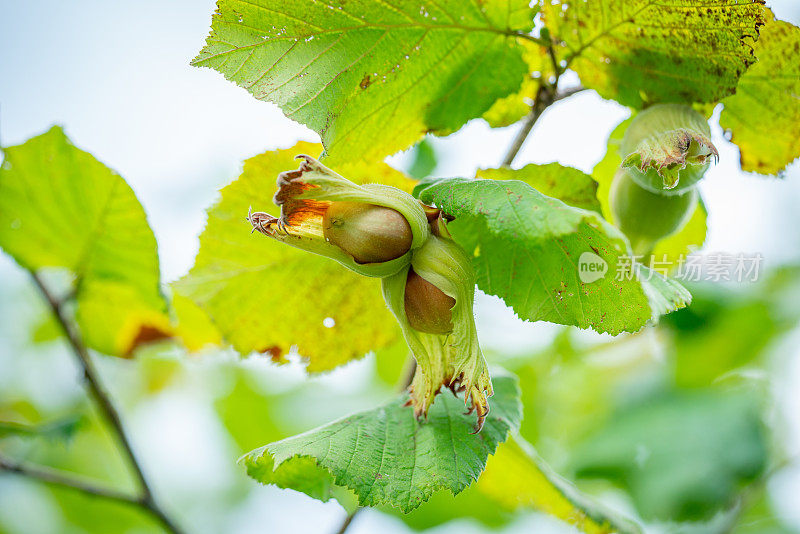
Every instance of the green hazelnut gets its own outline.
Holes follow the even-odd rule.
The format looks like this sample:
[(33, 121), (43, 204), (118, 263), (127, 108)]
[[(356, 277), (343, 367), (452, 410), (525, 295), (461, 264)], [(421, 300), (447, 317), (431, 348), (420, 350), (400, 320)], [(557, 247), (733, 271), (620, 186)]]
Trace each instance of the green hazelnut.
[(412, 328), (419, 331), (432, 334), (447, 334), (453, 331), (452, 314), (452, 308), (456, 305), (456, 300), (446, 294), (433, 284), (426, 280), (410, 268), (407, 275), (404, 298), (405, 311), (408, 321)]
[(696, 208), (699, 196), (695, 187), (680, 194), (665, 195), (654, 193), (642, 187), (635, 178), (631, 169), (620, 168), (616, 174), (611, 186), (610, 195), (610, 205), (615, 224), (630, 240), (634, 253), (644, 255), (651, 253), (653, 248), (658, 241), (675, 233), (685, 226)]
[(327, 241), (337, 246), (352, 256), (355, 261), (361, 264), (386, 262), (404, 256), (411, 248), (413, 236), (409, 223), (401, 213), (394, 209), (367, 203), (343, 201), (334, 201), (327, 209), (323, 218), (323, 232)]

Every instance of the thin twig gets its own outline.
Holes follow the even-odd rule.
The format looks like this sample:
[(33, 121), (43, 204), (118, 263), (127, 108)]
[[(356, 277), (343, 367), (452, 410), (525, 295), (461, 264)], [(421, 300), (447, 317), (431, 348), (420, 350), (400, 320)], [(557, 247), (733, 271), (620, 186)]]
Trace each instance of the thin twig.
[(534, 103), (529, 114), (524, 120), (519, 132), (514, 139), (505, 156), (502, 163), (503, 166), (510, 166), (513, 162), (528, 137), (534, 126), (545, 110), (554, 101), (551, 93), (549, 87), (543, 85), (539, 89)]
[(554, 100), (556, 102), (570, 97), (574, 95), (582, 92), (587, 90), (587, 88), (580, 86), (570, 88), (559, 91)]
[(95, 496), (136, 506), (142, 506), (141, 499), (116, 490), (95, 485), (72, 477), (54, 469), (38, 466), (33, 466), (7, 458), (0, 454), (0, 469), (38, 480), (50, 484), (70, 488), (88, 495)]
[(533, 105), (530, 112), (524, 120), (519, 132), (512, 142), (503, 160), (502, 165), (507, 167), (511, 165), (527, 139), (536, 123), (547, 108), (560, 98), (565, 98), (570, 95), (563, 96), (558, 93), (558, 82), (565, 69), (559, 63), (552, 39), (548, 36), (546, 41), (540, 39), (540, 44), (545, 47), (551, 60), (554, 74), (554, 80), (550, 83), (544, 80), (539, 88)]
[(102, 385), (99, 375), (81, 338), (71, 324), (64, 311), (61, 301), (52, 294), (37, 273), (31, 272), (34, 282), (49, 305), (55, 318), (63, 330), (71, 347), (83, 370), (86, 384), (104, 415), (111, 425), (128, 458), (141, 492), (141, 497), (136, 501), (161, 522), (165, 529), (174, 534), (181, 534), (182, 530), (170, 520), (154, 499), (152, 491), (148, 484), (138, 460), (134, 452), (118, 412), (111, 401), (109, 396)]
[(66, 335), (69, 343), (80, 363), (83, 370), (87, 385), (98, 404), (118, 435), (120, 441), (126, 453), (130, 459), (135, 476), (145, 497), (150, 496), (151, 492), (140, 466), (136, 460), (129, 440), (122, 424), (121, 419), (116, 409), (111, 402), (109, 396), (104, 390), (101, 384), (98, 373), (81, 339), (65, 315), (60, 301), (51, 293), (42, 280), (36, 273), (32, 273), (33, 280), (50, 306), (54, 316)]
[(347, 531), (351, 524), (354, 518), (363, 508), (358, 508), (352, 512), (352, 513), (348, 514), (341, 525), (337, 530), (335, 534), (343, 534)]
[(540, 45), (540, 46), (547, 47), (549, 42), (539, 37), (536, 37), (532, 35), (524, 33), (512, 32), (514, 33), (508, 34), (514, 36), (518, 38), (524, 39)]

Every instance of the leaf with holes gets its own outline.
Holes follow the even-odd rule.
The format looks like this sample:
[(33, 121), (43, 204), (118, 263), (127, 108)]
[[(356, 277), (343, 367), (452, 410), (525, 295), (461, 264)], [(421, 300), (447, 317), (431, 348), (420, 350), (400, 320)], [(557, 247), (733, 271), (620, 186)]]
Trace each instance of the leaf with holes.
[(76, 318), (87, 344), (99, 352), (128, 357), (139, 344), (171, 335), (171, 328), (160, 286), (156, 241), (146, 219), (145, 213), (131, 189), (122, 178), (91, 155), (74, 146), (59, 126), (18, 146), (5, 148), (5, 159), (0, 170), (0, 246), (22, 266), (33, 272), (46, 268), (66, 268), (75, 278)]
[(759, 61), (740, 80), (736, 94), (723, 100), (724, 109), (720, 117), (720, 126), (732, 132), (732, 140), (740, 149), (742, 170), (775, 175), (800, 156), (800, 28), (783, 21), (772, 21), (764, 28), (756, 48), (756, 54)]
[(612, 0), (576, 2), (565, 0), (544, 3), (545, 23), (556, 40), (563, 45), (558, 54), (580, 77), (585, 86), (595, 90), (602, 96), (636, 108), (656, 102), (714, 102), (734, 92), (739, 78), (755, 60), (753, 48), (767, 13), (762, 0), (723, 0), (712, 2), (705, 0)]
[(446, 489), (457, 495), (479, 477), (485, 466), (487, 459), (510, 432), (518, 428), (521, 417), (518, 386), (515, 378), (501, 376), (494, 379), (495, 392), (490, 413), (481, 432), (473, 435), (474, 417), (463, 413), (464, 402), (448, 393), (437, 396), (425, 422), (416, 420), (406, 394), (377, 408), (352, 415), (305, 433), (270, 444), (250, 452), (241, 459), (249, 475), (261, 482), (298, 490), (323, 501), (339, 496), (332, 490), (345, 488), (355, 493), (361, 506), (392, 505), (405, 513), (417, 507), (437, 490)]
[(308, 2), (297, 0), (220, 0), (205, 47), (191, 64), (212, 67), (259, 99), (277, 103), (287, 116), (320, 133), (330, 166), (338, 166), (346, 160), (380, 160), (415, 143), (425, 132), (448, 133), (486, 112), (495, 101), (518, 90), (528, 72), (520, 41), (529, 40), (535, 12), (526, 0), (451, 0), (423, 3), (408, 1), (367, 0), (360, 2)]
[[(177, 293), (194, 301), (208, 314), (222, 336), (240, 353), (263, 352), (279, 362), (286, 362), (285, 356), (293, 346), (308, 360), (308, 370), (314, 372), (325, 371), (393, 343), (399, 336), (399, 328), (383, 301), (379, 280), (358, 275), (330, 259), (279, 243), (260, 234), (251, 234), (251, 225), (246, 220), (249, 208), (270, 208), (273, 213), (279, 212), (271, 201), (276, 190), (275, 179), (279, 173), (296, 167), (295, 155), (304, 153), (317, 154), (321, 149), (321, 145), (302, 142), (290, 149), (267, 152), (246, 161), (242, 176), (221, 190), (221, 200), (209, 210), (207, 226), (200, 239), (200, 249), (191, 272), (173, 285)], [(342, 165), (339, 169), (355, 182), (382, 182), (409, 191), (414, 182), (385, 164), (367, 165), (357, 164)]]
[(691, 296), (681, 285), (632, 261), (628, 243), (620, 232), (596, 213), (571, 207), (558, 200), (547, 197), (520, 181), (473, 180), (453, 178), (419, 185), (415, 192), (423, 202), (434, 203), (455, 220), (448, 225), (456, 241), (473, 254), (479, 288), (490, 294), (500, 296), (523, 319), (533, 321), (542, 320), (614, 334), (637, 331), (649, 321), (688, 304)]

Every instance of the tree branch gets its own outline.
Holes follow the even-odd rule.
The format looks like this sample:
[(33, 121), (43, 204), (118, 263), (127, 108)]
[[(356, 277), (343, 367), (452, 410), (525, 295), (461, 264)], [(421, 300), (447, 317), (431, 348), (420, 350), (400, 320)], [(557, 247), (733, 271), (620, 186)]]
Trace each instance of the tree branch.
[(533, 106), (530, 112), (523, 122), (519, 132), (512, 142), (503, 160), (502, 165), (507, 167), (511, 165), (524, 144), (536, 123), (543, 113), (554, 101), (550, 88), (543, 84), (539, 89)]
[(565, 69), (559, 63), (553, 42), (548, 33), (546, 39), (539, 39), (537, 42), (546, 48), (552, 63), (554, 79), (550, 84), (545, 79), (539, 88), (533, 105), (529, 114), (524, 120), (521, 128), (508, 150), (501, 165), (507, 167), (511, 165), (527, 139), (534, 126), (546, 109), (556, 101), (569, 95), (563, 96), (558, 94), (558, 82)]
[[(51, 293), (37, 273), (30, 271), (34, 282), (49, 305), (54, 317), (63, 330), (72, 349), (82, 368), (86, 384), (102, 412), (112, 427), (129, 460), (130, 465), (140, 488), (141, 496), (134, 501), (159, 520), (165, 529), (174, 534), (182, 534), (181, 529), (174, 524), (155, 501), (150, 487), (147, 482), (139, 462), (134, 452), (118, 412), (111, 401), (109, 396), (102, 385), (99, 375), (81, 338), (64, 312), (62, 302)], [(131, 502), (129, 498), (120, 500)]]
[(570, 97), (574, 95), (587, 90), (588, 89), (580, 85), (575, 87), (570, 88), (559, 91), (554, 100), (556, 102)]
[(95, 485), (89, 482), (73, 478), (54, 469), (30, 465), (10, 459), (0, 454), (0, 469), (9, 472), (14, 473), (54, 485), (73, 489), (88, 495), (125, 503), (136, 506), (141, 506), (141, 499), (116, 490)]
[(355, 517), (363, 508), (358, 508), (352, 512), (353, 513), (348, 514), (341, 525), (337, 530), (335, 534), (345, 534), (352, 522)]

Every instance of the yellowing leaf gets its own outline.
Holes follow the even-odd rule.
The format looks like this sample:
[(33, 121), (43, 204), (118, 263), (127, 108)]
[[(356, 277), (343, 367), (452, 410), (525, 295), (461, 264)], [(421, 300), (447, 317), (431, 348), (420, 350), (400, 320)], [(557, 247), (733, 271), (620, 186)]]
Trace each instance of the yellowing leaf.
[(5, 160), (0, 168), (0, 246), (25, 268), (35, 272), (47, 267), (67, 268), (76, 278), (77, 321), (87, 344), (98, 351), (119, 356), (128, 356), (139, 344), (170, 335), (171, 330), (164, 300), (160, 291), (159, 270), (155, 238), (147, 223), (144, 211), (130, 188), (120, 176), (87, 153), (73, 146), (60, 127), (54, 128), (18, 146), (5, 148)]
[(772, 21), (765, 27), (756, 47), (758, 62), (741, 78), (735, 94), (723, 100), (724, 109), (720, 117), (720, 126), (732, 132), (732, 141), (740, 147), (742, 170), (764, 174), (777, 174), (800, 155), (800, 28), (783, 21)]
[(753, 47), (758, 37), (758, 28), (765, 23), (766, 9), (761, 0), (665, 0), (658, 2), (650, 0), (596, 0), (584, 1), (558, 0), (544, 3), (545, 23), (556, 40), (562, 42), (566, 50), (558, 52), (579, 75), (584, 86), (595, 90), (602, 96), (636, 108), (654, 102), (713, 102), (733, 93), (739, 78), (754, 61)]
[[(221, 200), (208, 212), (208, 224), (200, 239), (200, 249), (191, 272), (173, 285), (177, 293), (193, 300), (207, 313), (225, 340), (241, 353), (262, 352), (282, 363), (293, 345), (308, 361), (308, 370), (314, 372), (325, 371), (392, 343), (399, 337), (399, 329), (383, 301), (379, 280), (356, 275), (332, 260), (297, 249), (252, 232), (246, 217), (250, 208), (276, 213), (280, 210), (272, 202), (277, 174), (297, 167), (296, 154), (319, 154), (321, 145), (302, 142), (290, 149), (267, 152), (246, 161), (242, 176), (221, 190)], [(357, 163), (336, 168), (356, 182), (379, 182), (409, 190), (414, 183), (401, 173), (383, 164), (370, 166)]]
[(498, 100), (481, 116), (493, 127), (502, 127), (510, 125), (525, 117), (531, 110), (531, 106), (538, 92), (542, 79), (546, 79), (552, 72), (549, 57), (545, 48), (535, 43), (523, 40), (522, 45), (524, 49), (523, 58), (527, 64), (529, 73), (525, 78), (519, 91)]
[(578, 492), (576, 488), (552, 471), (521, 438), (515, 438), (499, 446), (495, 455), (490, 458), (484, 471), (476, 486), (476, 490), (487, 496), (504, 508), (511, 510), (523, 509), (536, 510), (549, 514), (575, 526), (579, 530), (587, 534), (634, 533), (641, 532), (639, 527), (630, 521), (616, 517)]
[(390, 3), (381, 0), (329, 3), (297, 0), (219, 0), (206, 45), (191, 64), (215, 69), (259, 99), (276, 103), (289, 116), (319, 133), (327, 153), (326, 165), (337, 166), (348, 160), (376, 161), (412, 145), (427, 132), (448, 133), (486, 112), (497, 99), (517, 91), (528, 71), (520, 41), (528, 38), (535, 12), (526, 0), (469, 0), (419, 3), (406, 0)]
[(222, 339), (220, 333), (207, 314), (192, 300), (182, 295), (175, 293), (171, 301), (172, 309), (177, 319), (176, 337), (180, 338), (187, 349), (193, 352), (201, 350), (205, 347), (216, 346), (222, 343)]

